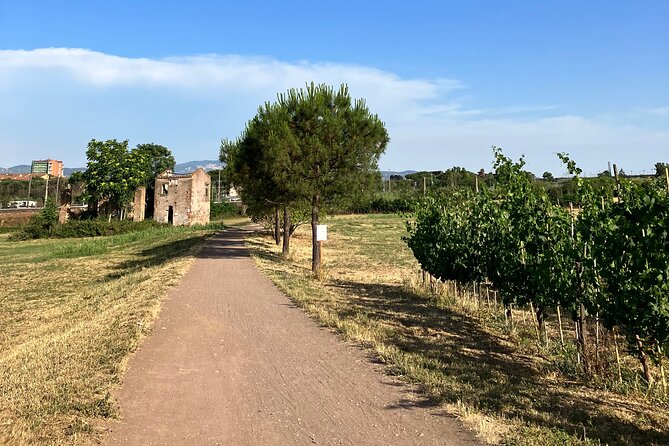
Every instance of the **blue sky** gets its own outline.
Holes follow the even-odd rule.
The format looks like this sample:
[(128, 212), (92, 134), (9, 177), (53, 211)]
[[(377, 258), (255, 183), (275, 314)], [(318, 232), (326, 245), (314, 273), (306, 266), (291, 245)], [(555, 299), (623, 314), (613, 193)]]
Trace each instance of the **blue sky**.
[(568, 151), (588, 173), (602, 171), (611, 160), (629, 171), (650, 171), (656, 161), (669, 161), (669, 1), (553, 1), (336, 2), (60, 1), (0, 0), (0, 166), (6, 167), (49, 156), (63, 160), (67, 166), (84, 166), (86, 143), (91, 139), (129, 139), (131, 146), (150, 141), (171, 147), (178, 162), (217, 158), (220, 139), (236, 137), (261, 103), (292, 87), (300, 87), (312, 80), (331, 84), (348, 83), (353, 96), (366, 98), (369, 107), (386, 122), (392, 141), (380, 163), (381, 169), (443, 170), (456, 164), (472, 170), (491, 168), (491, 145), (501, 146), (513, 158), (525, 154), (530, 169), (539, 174), (546, 170), (565, 173), (554, 152)]

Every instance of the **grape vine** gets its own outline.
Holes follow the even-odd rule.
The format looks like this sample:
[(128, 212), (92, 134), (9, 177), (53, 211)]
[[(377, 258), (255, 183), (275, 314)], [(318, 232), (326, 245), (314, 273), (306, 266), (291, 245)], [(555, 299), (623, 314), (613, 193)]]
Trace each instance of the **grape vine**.
[(573, 177), (579, 202), (568, 207), (552, 201), (543, 189), (535, 185), (530, 174), (524, 170), (524, 159), (515, 162), (505, 156), (499, 148), (494, 147), (496, 184), (494, 188), (427, 198), (417, 205), (412, 217), (407, 223), (408, 235), (405, 240), (423, 269), (438, 279), (470, 284), (486, 282), (499, 292), (505, 305), (532, 305), (541, 331), (546, 310), (558, 306), (567, 309), (579, 329), (579, 346), (582, 351), (585, 371), (589, 373), (586, 316), (595, 314), (608, 329), (616, 328), (623, 333), (642, 364), (646, 380), (651, 384), (653, 379), (647, 360), (660, 361), (669, 338), (669, 193), (660, 181), (642, 184), (621, 180), (615, 189), (597, 188), (581, 176), (581, 171), (567, 155), (559, 155)]

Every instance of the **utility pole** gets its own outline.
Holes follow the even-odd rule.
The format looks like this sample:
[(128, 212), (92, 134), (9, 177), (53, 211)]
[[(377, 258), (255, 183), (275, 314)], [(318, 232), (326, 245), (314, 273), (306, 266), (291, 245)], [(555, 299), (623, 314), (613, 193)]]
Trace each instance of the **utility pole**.
[(57, 178), (56, 195), (57, 205), (61, 205), (60, 204), (59, 188), (60, 178), (62, 177), (58, 176)]
[(220, 175), (221, 171), (219, 167), (218, 172), (218, 177), (217, 186), (218, 190), (217, 197), (217, 203), (220, 203), (221, 201), (221, 194)]
[(32, 176), (32, 172), (29, 176), (29, 180), (28, 195), (28, 201), (30, 201), (31, 195), (31, 188)]
[(423, 194), (425, 197), (426, 193), (426, 178), (427, 177), (423, 176)]
[(46, 206), (47, 201), (48, 197), (48, 189), (49, 177), (47, 173), (45, 188), (45, 192), (44, 201), (43, 205)]

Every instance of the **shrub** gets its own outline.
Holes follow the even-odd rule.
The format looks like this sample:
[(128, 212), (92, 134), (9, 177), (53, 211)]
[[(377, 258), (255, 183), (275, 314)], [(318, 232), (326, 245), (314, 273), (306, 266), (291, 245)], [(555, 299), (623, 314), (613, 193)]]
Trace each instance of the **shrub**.
[(241, 207), (229, 202), (223, 202), (221, 203), (211, 203), (210, 208), (210, 219), (215, 220), (227, 217), (237, 216), (241, 215), (242, 211)]
[(69, 220), (65, 223), (61, 224), (57, 224), (57, 215), (46, 208), (42, 212), (32, 218), (30, 224), (21, 230), (12, 235), (10, 239), (17, 240), (24, 240), (42, 238), (77, 238), (103, 236), (108, 236), (149, 229), (161, 226), (158, 222), (147, 220), (140, 222), (136, 222), (128, 220), (113, 220), (109, 221), (104, 218), (81, 220)]
[(75, 238), (116, 235), (135, 231), (144, 230), (161, 226), (160, 224), (152, 220), (147, 220), (139, 222), (128, 220), (113, 220), (109, 221), (103, 218), (98, 219), (84, 220), (70, 220), (63, 224), (57, 226), (53, 232), (51, 237), (60, 238)]
[(37, 214), (30, 218), (28, 225), (10, 237), (14, 240), (25, 240), (50, 237), (58, 224), (58, 209), (54, 201), (49, 200), (41, 211)]

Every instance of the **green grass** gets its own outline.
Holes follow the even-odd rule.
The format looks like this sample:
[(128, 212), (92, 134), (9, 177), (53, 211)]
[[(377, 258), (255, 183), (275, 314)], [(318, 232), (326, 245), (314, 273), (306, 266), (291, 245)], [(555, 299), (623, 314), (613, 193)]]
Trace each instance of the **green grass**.
[(0, 266), (3, 271), (0, 293), (0, 444), (38, 444), (42, 445), (93, 444), (97, 438), (96, 420), (115, 416), (115, 406), (109, 390), (119, 381), (129, 355), (151, 328), (166, 290), (180, 279), (207, 235), (221, 226), (207, 228), (160, 227), (108, 237), (21, 241), (9, 241), (7, 235), (0, 235)]
[[(292, 243), (290, 259), (283, 259), (269, 237), (255, 236), (247, 241), (260, 267), (299, 305), (323, 324), (335, 329), (348, 339), (355, 340), (370, 349), (388, 365), (388, 371), (416, 385), (436, 404), (443, 405), (462, 419), (464, 423), (488, 442), (513, 445), (648, 444), (669, 445), (669, 416), (665, 403), (645, 401), (642, 394), (622, 395), (556, 372), (551, 353), (538, 347), (531, 323), (522, 323), (522, 310), (516, 314), (517, 328), (513, 331), (503, 329), (503, 315), (485, 314), (479, 306), (446, 293), (430, 294), (419, 286), (416, 273), (418, 266), (400, 237), (404, 234), (403, 221), (394, 215), (337, 217), (327, 220), (329, 239), (324, 245), (324, 272), (322, 281), (313, 280), (310, 271), (310, 237), (308, 226), (299, 229)], [(628, 356), (626, 363), (637, 365)]]

